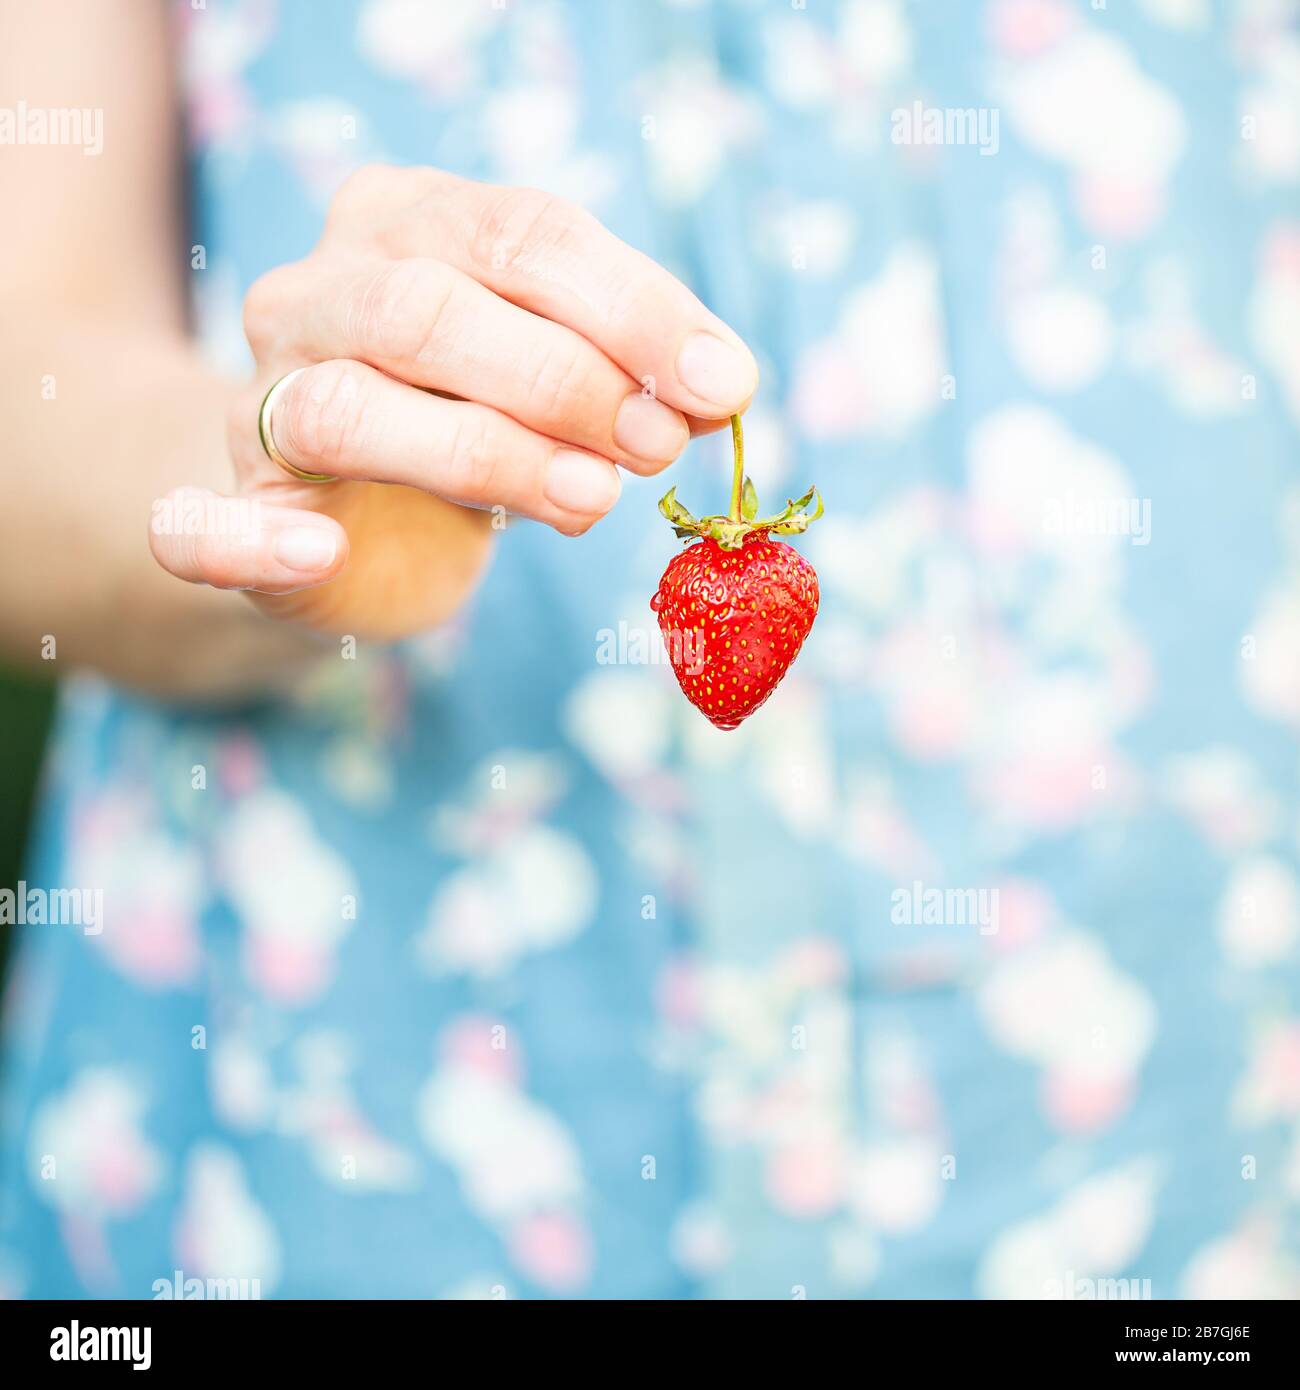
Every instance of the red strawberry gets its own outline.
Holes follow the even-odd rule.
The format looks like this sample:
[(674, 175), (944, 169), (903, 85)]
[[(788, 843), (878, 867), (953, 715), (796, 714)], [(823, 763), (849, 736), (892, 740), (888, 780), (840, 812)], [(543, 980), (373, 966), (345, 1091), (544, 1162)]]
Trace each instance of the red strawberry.
[[(815, 569), (789, 545), (771, 538), (773, 534), (798, 534), (822, 514), (822, 501), (814, 488), (771, 519), (756, 520), (757, 500), (753, 485), (743, 474), (743, 445), (739, 417), (732, 417), (735, 469), (730, 515), (695, 519), (675, 498), (675, 488), (662, 499), (659, 510), (673, 523), (677, 535), (695, 542), (669, 562), (652, 601), (674, 671), (685, 696), (717, 727), (732, 730), (764, 703), (789, 669), (811, 628), (820, 601)], [(811, 516), (806, 509), (816, 498), (817, 506)]]
[(764, 702), (784, 676), (810, 630), (820, 600), (814, 568), (792, 547), (754, 530), (745, 537), (739, 550), (728, 551), (711, 538), (691, 546), (670, 561), (650, 606), (657, 614), (674, 671), (686, 697), (719, 728), (733, 729)]

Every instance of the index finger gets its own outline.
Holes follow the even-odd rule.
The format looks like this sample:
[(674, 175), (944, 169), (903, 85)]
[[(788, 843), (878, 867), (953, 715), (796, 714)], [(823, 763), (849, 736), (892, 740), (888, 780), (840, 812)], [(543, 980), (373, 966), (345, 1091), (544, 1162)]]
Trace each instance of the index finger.
[(756, 360), (738, 335), (705, 307), (687, 287), (651, 259), (618, 239), (590, 214), (575, 205), (535, 189), (499, 187), (438, 174), (428, 192), (401, 216), (390, 234), (403, 256), (433, 255), (452, 263), (506, 300), (577, 330), (662, 401), (688, 415), (719, 420), (744, 409), (758, 385)]

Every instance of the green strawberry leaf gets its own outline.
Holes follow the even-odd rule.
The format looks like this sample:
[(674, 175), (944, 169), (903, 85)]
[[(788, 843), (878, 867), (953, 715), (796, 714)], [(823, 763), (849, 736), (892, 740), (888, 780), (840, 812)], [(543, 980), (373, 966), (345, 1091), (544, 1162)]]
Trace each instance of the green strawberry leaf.
[(758, 512), (758, 499), (756, 490), (751, 479), (747, 475), (743, 481), (741, 514), (746, 522), (753, 522)]
[[(824, 503), (816, 487), (811, 487), (800, 499), (791, 499), (780, 513), (755, 524), (757, 528), (784, 535), (801, 533), (824, 513)], [(807, 514), (806, 509), (815, 498), (817, 503), (816, 510), (811, 514)]]
[(754, 529), (747, 521), (735, 522), (725, 517), (719, 516), (705, 519), (706, 535), (715, 540), (724, 550), (737, 550), (741, 548), (745, 538)]
[(696, 519), (675, 497), (675, 486), (659, 501), (659, 510), (664, 517), (677, 528), (697, 528), (699, 524)]
[[(800, 499), (790, 499), (784, 509), (773, 517), (757, 520), (758, 500), (752, 480), (744, 477), (741, 498), (742, 520), (733, 520), (729, 516), (717, 515), (697, 519), (676, 499), (674, 486), (659, 502), (659, 511), (672, 525), (676, 536), (683, 540), (705, 537), (712, 539), (726, 551), (739, 550), (747, 537), (757, 532), (767, 532), (782, 535), (793, 535), (803, 533), (811, 523), (823, 514), (824, 506), (820, 495), (815, 487), (810, 488)], [(816, 510), (809, 515), (806, 509), (816, 499)]]

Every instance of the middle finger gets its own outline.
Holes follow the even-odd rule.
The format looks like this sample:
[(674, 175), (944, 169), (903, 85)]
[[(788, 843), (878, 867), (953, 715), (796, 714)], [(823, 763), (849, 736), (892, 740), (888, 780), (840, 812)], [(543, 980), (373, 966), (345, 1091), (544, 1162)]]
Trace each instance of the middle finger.
[(448, 392), (499, 410), (539, 433), (609, 457), (644, 475), (660, 471), (676, 458), (691, 437), (686, 417), (656, 399), (578, 332), (509, 303), (457, 269), (433, 259), (413, 258), (359, 266), (331, 279), (329, 292), (308, 294), (301, 348), (319, 358), (350, 357), (365, 361), (416, 386)]

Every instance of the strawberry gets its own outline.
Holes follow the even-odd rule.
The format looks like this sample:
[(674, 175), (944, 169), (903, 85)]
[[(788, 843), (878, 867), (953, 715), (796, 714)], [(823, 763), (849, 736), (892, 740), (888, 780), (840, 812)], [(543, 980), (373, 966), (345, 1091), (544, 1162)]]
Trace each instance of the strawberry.
[(689, 546), (669, 562), (650, 607), (657, 615), (673, 670), (686, 698), (718, 728), (733, 729), (763, 704), (786, 674), (808, 634), (819, 607), (819, 588), (815, 570), (794, 548), (772, 536), (801, 533), (824, 512), (815, 487), (774, 517), (757, 520), (758, 502), (752, 482), (743, 474), (743, 438), (738, 415), (732, 417), (735, 463), (730, 515), (696, 519), (675, 499), (675, 487), (661, 500), (659, 509)]

